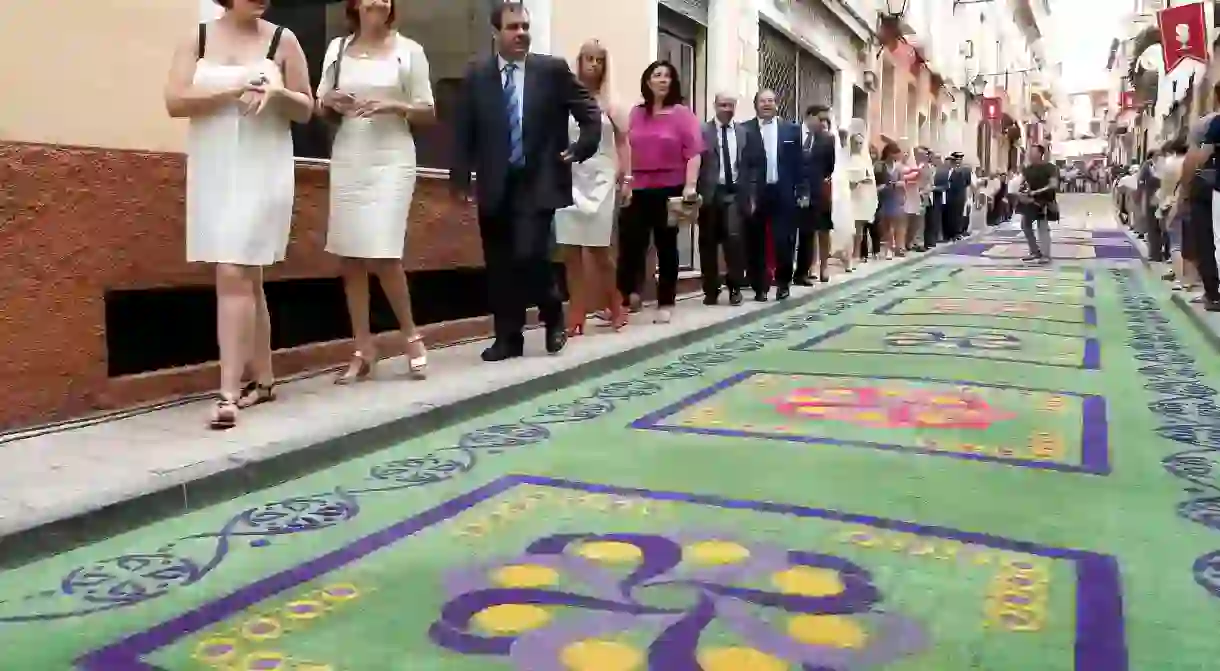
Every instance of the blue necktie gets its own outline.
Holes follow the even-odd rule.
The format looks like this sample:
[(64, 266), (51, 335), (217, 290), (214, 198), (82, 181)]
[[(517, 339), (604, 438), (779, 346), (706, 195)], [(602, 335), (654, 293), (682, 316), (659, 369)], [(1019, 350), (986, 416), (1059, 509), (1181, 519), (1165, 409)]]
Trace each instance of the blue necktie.
[(517, 63), (508, 63), (504, 68), (504, 89), (509, 135), (509, 162), (511, 166), (522, 167), (525, 163), (522, 138), (522, 122), (520, 112), (520, 101), (514, 75), (518, 67)]

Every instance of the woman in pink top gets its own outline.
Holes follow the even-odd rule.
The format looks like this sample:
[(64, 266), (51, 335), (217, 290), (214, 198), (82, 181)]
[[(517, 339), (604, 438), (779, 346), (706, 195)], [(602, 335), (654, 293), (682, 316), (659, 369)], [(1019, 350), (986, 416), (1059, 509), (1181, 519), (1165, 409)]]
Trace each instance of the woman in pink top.
[(698, 119), (683, 103), (677, 69), (668, 61), (656, 61), (646, 68), (641, 77), (641, 95), (644, 102), (631, 110), (628, 133), (631, 155), (631, 173), (626, 178), (632, 189), (630, 204), (622, 211), (619, 223), (619, 238), (617, 282), (620, 293), (626, 297), (639, 292), (651, 239), (657, 250), (658, 266), (658, 304), (657, 323), (669, 323), (675, 302), (678, 273), (678, 228), (669, 226), (668, 200), (675, 197), (695, 198), (702, 148), (702, 139)]

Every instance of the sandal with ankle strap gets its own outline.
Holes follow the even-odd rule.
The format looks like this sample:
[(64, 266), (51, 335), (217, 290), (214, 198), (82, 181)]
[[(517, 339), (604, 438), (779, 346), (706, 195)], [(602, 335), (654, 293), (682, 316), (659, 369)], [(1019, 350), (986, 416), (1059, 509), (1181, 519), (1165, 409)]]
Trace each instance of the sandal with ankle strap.
[(277, 383), (273, 381), (269, 385), (253, 381), (246, 384), (243, 388), (236, 402), (239, 408), (244, 409), (270, 402), (276, 400), (275, 387)]
[[(426, 348), (423, 341), (423, 336), (419, 333), (415, 333), (406, 339), (406, 347), (404, 352), (408, 358), (408, 362), (409, 372), (412, 378), (422, 380), (427, 377), (427, 370), (428, 364)], [(410, 352), (412, 346), (418, 344), (423, 353), (418, 356), (412, 356)]]
[(346, 370), (336, 377), (333, 382), (337, 385), (343, 386), (365, 381), (371, 377), (378, 359), (369, 357), (360, 351), (355, 351)]
[(209, 428), (213, 430), (227, 430), (235, 427), (237, 423), (237, 417), (239, 410), (237, 403), (232, 397), (222, 394), (215, 404), (212, 416), (209, 422)]

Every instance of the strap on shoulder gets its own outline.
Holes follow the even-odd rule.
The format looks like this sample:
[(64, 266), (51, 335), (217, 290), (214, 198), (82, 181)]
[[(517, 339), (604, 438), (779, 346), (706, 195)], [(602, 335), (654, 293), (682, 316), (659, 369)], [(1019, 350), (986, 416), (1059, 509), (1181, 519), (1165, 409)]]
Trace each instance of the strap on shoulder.
[(197, 60), (201, 60), (204, 58), (206, 45), (206, 24), (201, 22), (198, 26)]
[(284, 26), (277, 26), (272, 38), (266, 59), (274, 61), (282, 35), (284, 30)]

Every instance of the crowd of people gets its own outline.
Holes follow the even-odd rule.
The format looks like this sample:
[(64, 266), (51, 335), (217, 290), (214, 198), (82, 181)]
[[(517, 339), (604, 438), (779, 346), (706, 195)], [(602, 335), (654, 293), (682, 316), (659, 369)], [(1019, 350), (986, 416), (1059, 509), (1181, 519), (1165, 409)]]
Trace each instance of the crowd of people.
[[(1210, 113), (1193, 123), (1185, 134), (1147, 152), (1144, 160), (1131, 164), (1116, 184), (1114, 194), (1119, 220), (1147, 243), (1149, 260), (1165, 264), (1163, 279), (1171, 284), (1172, 290), (1192, 293), (1190, 301), (1211, 312), (1220, 312), (1220, 275), (1217, 270), (1217, 206), (1220, 200), (1212, 197), (1217, 186), (1218, 157), (1214, 152), (1215, 145), (1220, 145), (1220, 114)], [(1220, 85), (1212, 89), (1213, 107), (1220, 107)]]
[[(504, 2), (489, 14), (497, 53), (468, 67), (456, 105), (450, 186), (456, 199), (476, 205), (496, 338), (481, 356), (489, 363), (523, 356), (527, 306), (538, 306), (547, 352), (560, 353), (569, 339), (585, 335), (590, 315), (618, 331), (638, 312), (651, 249), (656, 249), (656, 323), (670, 322), (677, 299), (679, 230), (697, 223), (705, 304), (717, 304), (726, 288), (729, 303), (788, 299), (792, 287), (829, 281), (832, 258), (851, 273), (859, 262), (903, 256), (966, 236), (979, 209), (983, 185), (958, 152), (943, 158), (903, 140), (874, 147), (863, 119), (836, 128), (826, 107), (813, 104), (798, 121), (779, 117), (775, 92), (763, 89), (753, 97), (754, 118), (739, 122), (736, 95), (716, 95), (712, 118), (701, 122), (683, 98), (678, 70), (668, 61), (653, 62), (640, 75), (639, 103), (621, 106), (607, 92), (610, 53), (594, 39), (581, 47), (572, 67), (562, 58), (530, 53), (529, 12), (521, 2)], [(262, 269), (285, 258), (292, 215), (295, 164), (289, 124), (320, 116), (333, 131), (326, 250), (340, 259), (355, 348), (350, 361), (334, 382), (346, 385), (369, 379), (379, 360), (369, 322), (369, 275), (376, 275), (396, 315), (411, 376), (425, 378), (429, 360), (415, 324), (402, 261), (417, 170), (413, 132), (435, 120), (427, 57), (418, 43), (396, 32), (394, 0), (347, 0), (348, 35), (332, 40), (324, 56), (319, 86), (311, 91), (308, 63), (295, 34), (262, 19), (267, 0), (215, 0), (226, 11), (185, 38), (174, 56), (165, 96), (170, 115), (189, 119), (186, 253), (188, 260), (215, 265), (221, 381), (209, 425), (219, 430), (235, 426), (239, 410), (275, 400), (268, 310), (262, 282)], [(566, 312), (554, 260), (563, 261), (568, 299)]]

